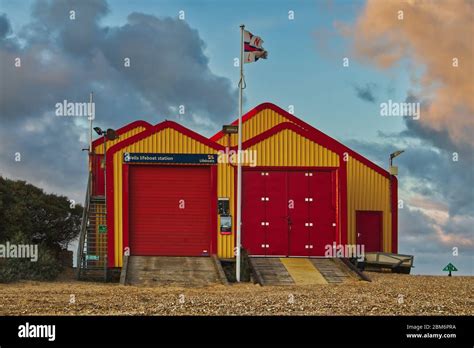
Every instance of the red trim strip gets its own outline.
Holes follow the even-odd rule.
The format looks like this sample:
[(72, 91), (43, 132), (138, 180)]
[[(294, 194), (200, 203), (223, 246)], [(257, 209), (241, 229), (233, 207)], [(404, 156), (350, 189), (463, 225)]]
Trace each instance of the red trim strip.
[[(388, 178), (391, 175), (385, 170), (374, 163), (353, 150), (347, 147), (338, 141), (322, 132), (314, 127), (275, 105), (276, 104), (268, 103), (262, 103), (251, 110), (242, 117), (242, 122), (245, 122), (256, 115), (256, 114), (265, 109), (270, 109), (283, 116), (290, 121), (306, 130), (314, 135), (322, 145), (322, 142), (329, 144), (328, 148), (339, 153), (347, 152), (351, 156), (363, 163), (380, 174)], [(216, 142), (224, 136), (224, 132), (220, 131), (209, 139)], [(238, 119), (231, 123), (236, 126), (238, 123)], [(256, 136), (258, 137), (266, 132)]]
[(190, 137), (195, 140), (200, 142), (208, 146), (217, 150), (224, 150), (225, 147), (212, 141), (209, 139), (175, 122), (166, 120), (151, 127), (144, 131), (139, 133), (116, 144), (107, 150), (107, 157), (109, 157), (109, 152), (112, 154), (122, 148), (132, 144), (147, 137), (160, 131), (166, 128), (171, 128), (181, 133)]
[(340, 226), (341, 236), (341, 244), (345, 246), (348, 242), (348, 232), (349, 234), (348, 225), (348, 220), (347, 197), (347, 163), (344, 159), (344, 156), (340, 156), (339, 182), (339, 186), (340, 218), (339, 222)]
[(335, 167), (307, 166), (258, 166), (254, 167), (242, 166), (242, 169), (246, 171), (312, 171), (334, 171), (339, 169), (339, 167)]
[[(141, 120), (137, 120), (137, 121), (132, 122), (116, 130), (117, 135), (121, 135), (131, 130), (141, 126), (145, 128), (145, 130), (151, 127), (152, 127), (152, 125), (145, 121)], [(103, 136), (98, 137), (100, 138), (95, 139), (92, 143), (92, 147), (94, 148), (98, 146), (99, 145), (103, 144), (104, 139)]]
[(340, 189), (341, 185), (340, 178), (340, 169), (338, 169), (334, 171), (335, 190), (334, 195), (336, 216), (337, 232), (337, 243), (341, 245), (342, 243), (342, 234), (343, 234), (341, 230), (341, 204)]
[[(246, 121), (254, 116), (259, 112), (263, 110), (268, 108), (278, 112), (280, 112), (276, 110), (281, 108), (271, 103), (262, 103), (242, 116), (242, 123), (246, 122)], [(211, 137), (210, 136), (210, 140), (215, 141), (217, 141), (222, 138), (225, 134), (222, 130), (221, 130)], [(231, 125), (238, 125), (238, 118), (231, 123)], [(282, 115), (285, 116), (286, 118), (286, 115)]]
[(109, 254), (108, 263), (109, 267), (115, 267), (115, 248), (114, 243), (115, 239), (114, 232), (114, 202), (113, 187), (110, 187), (111, 183), (113, 183), (113, 174), (114, 170), (112, 164), (114, 163), (107, 158), (106, 165), (109, 170), (106, 171), (106, 199), (107, 221), (108, 243), (108, 256)]
[(218, 236), (219, 232), (217, 230), (217, 218), (218, 220), (217, 211), (217, 201), (218, 197), (217, 190), (217, 179), (218, 181), (217, 174), (218, 176), (217, 170), (217, 166), (213, 165), (210, 169), (211, 192), (210, 193), (211, 197), (210, 218), (211, 224), (210, 239), (211, 239), (209, 255), (217, 254)]
[[(293, 123), (287, 122), (283, 122), (249, 139), (242, 144), (242, 149), (244, 149), (252, 146), (267, 139), (272, 136), (284, 130), (291, 130), (298, 134), (315, 142), (328, 148), (330, 144), (324, 139), (319, 139), (305, 129), (298, 126)], [(233, 150), (237, 150), (237, 145), (230, 148)]]
[(123, 222), (123, 230), (122, 239), (123, 249), (130, 247), (129, 242), (129, 172), (130, 166), (127, 164), (122, 164), (122, 176), (123, 180), (122, 195), (122, 204), (123, 212), (122, 210)]
[(391, 202), (392, 210), (392, 253), (398, 253), (398, 181), (397, 177), (392, 175), (391, 188), (391, 192), (392, 204)]

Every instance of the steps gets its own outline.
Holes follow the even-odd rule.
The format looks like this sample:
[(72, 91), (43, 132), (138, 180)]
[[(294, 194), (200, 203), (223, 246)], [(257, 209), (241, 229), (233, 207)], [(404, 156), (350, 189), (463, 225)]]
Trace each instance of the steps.
[(334, 284), (346, 282), (353, 278), (351, 272), (345, 264), (338, 259), (322, 258), (290, 258), (256, 257), (250, 257), (249, 260), (252, 273), (259, 284), (276, 286), (285, 285), (305, 285)]
[(79, 274), (78, 275), (79, 279), (88, 280), (106, 280), (107, 254), (107, 231), (104, 227), (106, 226), (105, 201), (104, 197), (95, 196), (91, 197), (87, 205), (87, 214), (84, 215), (84, 235), (81, 241), (82, 245), (81, 249)]
[(293, 279), (279, 258), (253, 257), (249, 257), (250, 267), (258, 283), (262, 285), (294, 285), (295, 283)]
[(122, 275), (122, 283), (134, 285), (157, 286), (167, 285), (184, 286), (205, 286), (213, 284), (221, 284), (225, 283), (225, 277), (221, 268), (219, 269), (220, 264), (216, 264), (216, 259), (212, 257), (178, 257), (156, 256), (129, 256), (128, 263), (124, 268), (125, 274)]
[(350, 279), (350, 275), (347, 271), (343, 270), (345, 266), (341, 266), (336, 259), (322, 258), (314, 258), (309, 260), (319, 271), (328, 283), (342, 283)]

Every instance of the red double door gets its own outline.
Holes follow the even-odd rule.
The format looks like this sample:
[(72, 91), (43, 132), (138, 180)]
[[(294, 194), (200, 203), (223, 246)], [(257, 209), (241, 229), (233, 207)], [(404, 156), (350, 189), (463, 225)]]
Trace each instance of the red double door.
[(326, 245), (331, 245), (336, 239), (337, 228), (336, 219), (335, 171), (265, 171), (249, 170), (244, 172), (243, 179), (242, 222), (242, 243), (250, 255), (295, 256), (324, 256)]

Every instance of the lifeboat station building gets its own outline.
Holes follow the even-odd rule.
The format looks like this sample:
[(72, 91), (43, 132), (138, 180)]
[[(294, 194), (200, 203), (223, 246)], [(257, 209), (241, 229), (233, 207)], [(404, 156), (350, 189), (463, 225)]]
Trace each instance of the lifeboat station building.
[[(271, 103), (265, 103), (256, 107), (243, 116), (242, 131), (244, 158), (242, 166), (242, 246), (250, 256), (307, 257), (325, 257), (328, 245), (364, 245), (365, 252), (376, 251), (397, 253), (397, 179), (381, 167), (300, 119)], [(152, 125), (144, 121), (135, 121), (117, 130), (118, 139), (106, 141), (105, 178), (104, 173), (104, 141), (102, 137), (93, 142), (90, 158), (91, 177), (90, 182), (91, 197), (97, 197), (95, 211), (108, 211), (96, 225), (99, 246), (101, 239), (106, 255), (107, 268), (122, 268), (124, 255), (157, 256), (216, 256), (221, 259), (233, 259), (236, 238), (236, 193), (237, 173), (236, 156), (238, 135), (221, 132), (207, 138), (175, 122), (167, 121)]]

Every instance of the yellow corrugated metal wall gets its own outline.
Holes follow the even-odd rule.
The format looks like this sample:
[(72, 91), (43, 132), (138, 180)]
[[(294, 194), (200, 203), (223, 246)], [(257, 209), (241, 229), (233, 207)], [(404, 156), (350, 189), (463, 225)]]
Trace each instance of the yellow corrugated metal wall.
[[(122, 212), (122, 170), (123, 156), (124, 152), (163, 153), (218, 153), (215, 149), (209, 147), (171, 128), (166, 128), (162, 130), (121, 149), (114, 154), (113, 162), (114, 172), (114, 236), (115, 264), (117, 268), (122, 266), (123, 243), (122, 238), (123, 229)], [(224, 164), (218, 164), (218, 173), (217, 184), (219, 197), (230, 197), (230, 208), (233, 209), (233, 169), (230, 165)], [(233, 257), (233, 234), (229, 235), (222, 235), (218, 232), (218, 256), (222, 258), (228, 258)]]
[[(285, 117), (274, 111), (270, 109), (264, 109), (259, 112), (251, 118), (244, 122), (243, 125), (242, 141), (244, 142), (249, 139), (266, 131), (283, 122), (291, 122)], [(226, 135), (217, 141), (220, 144), (224, 146), (228, 146), (228, 136)], [(237, 146), (238, 138), (237, 134), (231, 134), (231, 146)]]
[(310, 166), (335, 167), (339, 167), (339, 158), (338, 154), (308, 139), (303, 137), (291, 130), (286, 129), (252, 146), (247, 149), (256, 151), (257, 161), (257, 166)]
[[(235, 218), (234, 207), (234, 167), (229, 164), (221, 163), (223, 164), (218, 164), (218, 174), (217, 191), (218, 197), (222, 197), (229, 198), (229, 205), (231, 216)], [(218, 258), (234, 258), (234, 243), (235, 223), (232, 223), (232, 235), (221, 235), (220, 230), (220, 221), (218, 221), (217, 228), (217, 238)]]
[(391, 219), (390, 204), (389, 179), (350, 156), (347, 165), (347, 203), (348, 225), (348, 244), (356, 244), (356, 210), (374, 210), (383, 212), (383, 251), (390, 252), (392, 243), (391, 232)]

